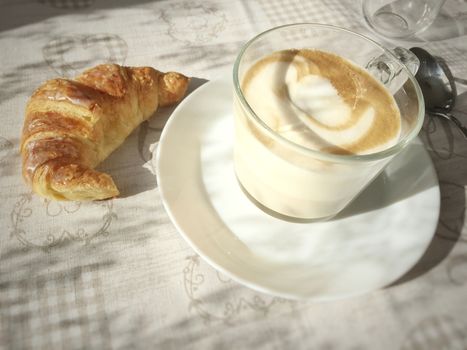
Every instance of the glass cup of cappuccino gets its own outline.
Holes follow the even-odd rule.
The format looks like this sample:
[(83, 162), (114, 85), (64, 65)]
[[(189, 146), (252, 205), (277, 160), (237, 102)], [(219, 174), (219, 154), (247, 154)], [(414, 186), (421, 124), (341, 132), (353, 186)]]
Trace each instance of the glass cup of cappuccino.
[(323, 220), (332, 218), (350, 203), (384, 168), (392, 158), (398, 154), (416, 137), (422, 126), (424, 117), (424, 103), (420, 89), (413, 75), (418, 63), (408, 51), (400, 48), (392, 51), (357, 33), (330, 25), (305, 23), (281, 26), (262, 33), (246, 43), (237, 57), (233, 70), (235, 125), (234, 154), (234, 167), (239, 184), (250, 199), (267, 212), (288, 219)]

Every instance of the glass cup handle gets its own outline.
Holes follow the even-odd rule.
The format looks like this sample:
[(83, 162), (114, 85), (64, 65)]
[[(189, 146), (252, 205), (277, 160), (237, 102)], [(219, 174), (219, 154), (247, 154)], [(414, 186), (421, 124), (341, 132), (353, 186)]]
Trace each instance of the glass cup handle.
[[(402, 70), (401, 66), (395, 63), (393, 59), (384, 54), (381, 55), (370, 60), (366, 66), (366, 68), (371, 74), (385, 85), (389, 87)], [(396, 47), (390, 51), (398, 58), (400, 62), (404, 64), (411, 73), (415, 75), (420, 65), (420, 61), (410, 50), (400, 47)], [(394, 90), (393, 86), (390, 90)]]

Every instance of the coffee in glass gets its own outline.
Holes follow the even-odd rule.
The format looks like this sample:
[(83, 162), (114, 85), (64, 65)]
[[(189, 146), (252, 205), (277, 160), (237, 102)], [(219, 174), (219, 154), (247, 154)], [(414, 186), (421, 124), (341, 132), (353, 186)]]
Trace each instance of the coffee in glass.
[[(423, 122), (423, 102), (419, 88), (410, 72), (390, 52), (360, 35), (337, 27), (312, 24), (297, 24), (277, 28), (261, 34), (246, 44), (238, 58), (234, 70), (235, 98), (235, 129), (234, 160), (236, 175), (242, 187), (255, 202), (269, 211), (288, 217), (302, 219), (321, 219), (333, 217), (349, 203), (383, 170), (384, 166), (416, 136)], [(386, 82), (386, 86), (365, 66), (380, 55), (386, 55), (385, 62), (391, 62), (391, 69), (397, 69), (398, 85), (394, 87), (395, 80)], [(290, 42), (294, 42), (294, 48), (289, 48)]]

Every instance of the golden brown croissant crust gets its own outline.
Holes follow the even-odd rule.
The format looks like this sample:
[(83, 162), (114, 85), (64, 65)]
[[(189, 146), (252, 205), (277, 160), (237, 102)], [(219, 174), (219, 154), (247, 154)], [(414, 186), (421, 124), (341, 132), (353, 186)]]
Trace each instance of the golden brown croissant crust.
[(142, 122), (150, 117), (159, 106), (166, 106), (179, 102), (186, 92), (189, 79), (176, 72), (162, 73), (150, 67), (124, 67), (114, 64), (97, 65), (72, 80), (64, 79), (55, 79), (47, 81), (34, 92), (27, 105), (21, 143), (21, 151), (23, 162), (23, 177), (36, 193), (48, 198), (60, 200), (98, 200), (117, 196), (119, 192), (112, 179), (108, 174), (99, 172), (93, 169), (122, 143), (129, 134)]

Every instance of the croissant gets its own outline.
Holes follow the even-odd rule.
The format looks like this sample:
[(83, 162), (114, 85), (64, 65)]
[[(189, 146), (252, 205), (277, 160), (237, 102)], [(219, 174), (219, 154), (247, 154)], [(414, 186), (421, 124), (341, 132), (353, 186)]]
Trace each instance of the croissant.
[(27, 105), (21, 141), (22, 167), (23, 177), (36, 193), (44, 197), (57, 200), (99, 200), (118, 196), (119, 192), (111, 176), (94, 169), (99, 163), (124, 142), (125, 138), (142, 122), (150, 117), (159, 106), (167, 106), (178, 102), (185, 95), (189, 79), (181, 74), (173, 72), (163, 73), (149, 67), (124, 67), (114, 64), (106, 64), (97, 66), (86, 71), (73, 80), (63, 79), (55, 79), (47, 81), (34, 92)]

